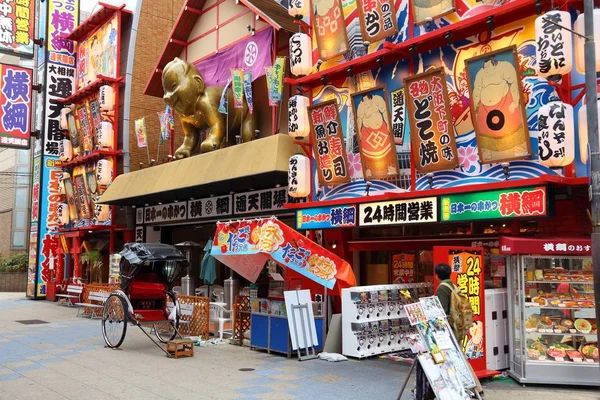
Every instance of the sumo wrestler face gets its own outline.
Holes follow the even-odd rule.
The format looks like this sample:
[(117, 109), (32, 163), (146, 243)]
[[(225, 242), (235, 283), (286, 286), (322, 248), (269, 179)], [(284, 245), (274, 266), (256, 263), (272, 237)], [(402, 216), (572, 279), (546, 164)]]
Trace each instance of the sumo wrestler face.
[(165, 102), (181, 115), (186, 116), (195, 114), (195, 104), (198, 98), (204, 91), (204, 81), (194, 66), (189, 63), (178, 58), (176, 58), (166, 65), (163, 72), (162, 79), (164, 94), (163, 98)]

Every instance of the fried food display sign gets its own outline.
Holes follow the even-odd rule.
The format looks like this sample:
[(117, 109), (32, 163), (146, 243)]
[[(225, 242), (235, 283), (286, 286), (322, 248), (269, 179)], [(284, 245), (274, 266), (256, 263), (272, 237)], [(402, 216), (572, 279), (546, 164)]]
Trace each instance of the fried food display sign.
[(452, 169), (458, 166), (458, 161), (452, 116), (447, 95), (448, 91), (444, 71), (439, 68), (405, 79), (404, 84), (406, 92), (406, 100), (411, 132), (411, 145), (416, 157), (416, 171), (423, 173)]
[(281, 265), (291, 269), (330, 289), (334, 288), (339, 273), (347, 277), (349, 268), (349, 264), (332, 253), (301, 235), (275, 218), (263, 220), (246, 220), (228, 223), (218, 223), (211, 253), (213, 256), (251, 281), (255, 281), (268, 258), (272, 259)]
[(347, 157), (338, 109), (336, 100), (331, 100), (309, 107), (308, 107), (314, 155), (316, 160), (319, 179), (320, 184), (326, 186), (350, 182), (350, 175), (348, 170)]

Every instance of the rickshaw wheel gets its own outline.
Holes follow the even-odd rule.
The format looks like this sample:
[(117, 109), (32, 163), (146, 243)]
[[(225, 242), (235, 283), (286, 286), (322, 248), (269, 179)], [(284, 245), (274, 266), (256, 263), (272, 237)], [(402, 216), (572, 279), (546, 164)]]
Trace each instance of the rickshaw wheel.
[(128, 318), (128, 309), (125, 300), (120, 296), (116, 294), (111, 294), (105, 303), (102, 318), (102, 331), (104, 340), (107, 346), (111, 348), (118, 348), (122, 343), (126, 334)]
[[(158, 340), (162, 343), (167, 343), (175, 338), (177, 334), (177, 330), (179, 329), (180, 318), (180, 314), (181, 313), (177, 312), (175, 321), (168, 321), (156, 323), (153, 325), (153, 329)], [(178, 303), (175, 294), (171, 292), (166, 292), (169, 299), (174, 305)]]

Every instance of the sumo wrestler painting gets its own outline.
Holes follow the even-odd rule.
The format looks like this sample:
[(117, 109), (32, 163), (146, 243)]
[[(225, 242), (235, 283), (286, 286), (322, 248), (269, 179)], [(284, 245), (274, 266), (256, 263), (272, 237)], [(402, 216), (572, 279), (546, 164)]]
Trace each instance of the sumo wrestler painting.
[(466, 61), (470, 98), (471, 115), (475, 131), (479, 154), (481, 163), (493, 163), (529, 158), (531, 154), (531, 146), (524, 103), (522, 95), (522, 88), (516, 53), (516, 47), (512, 46), (472, 58)]
[(413, 0), (411, 3), (415, 26), (421, 25), (434, 19), (439, 18), (453, 12), (455, 8), (454, 4), (454, 0)]
[(317, 45), (319, 53), (319, 57), (322, 61), (326, 61), (332, 58), (347, 52), (349, 48), (345, 22), (341, 0), (312, 0), (313, 12), (313, 28), (316, 35)]
[(390, 120), (390, 115), (387, 102), (387, 95), (383, 86), (352, 94), (352, 102), (357, 136), (359, 145), (363, 175), (366, 180), (374, 179), (397, 178), (399, 171), (398, 162)]

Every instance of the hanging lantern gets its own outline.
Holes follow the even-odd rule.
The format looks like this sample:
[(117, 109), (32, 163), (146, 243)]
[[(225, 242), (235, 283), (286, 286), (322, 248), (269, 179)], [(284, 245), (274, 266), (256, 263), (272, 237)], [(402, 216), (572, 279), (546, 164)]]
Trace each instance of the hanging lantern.
[(311, 73), (313, 64), (312, 61), (312, 42), (309, 35), (302, 33), (297, 33), (292, 35), (289, 41), (290, 57), (290, 72), (296, 76), (304, 76)]
[(66, 191), (64, 183), (65, 178), (66, 179), (70, 179), (70, 175), (69, 173), (65, 171), (61, 171), (58, 176), (58, 189), (60, 194), (65, 195), (66, 195)]
[(289, 97), (288, 104), (288, 134), (296, 139), (300, 139), (308, 137), (310, 130), (308, 110), (308, 106), (310, 105), (310, 101), (307, 97), (299, 95)]
[(60, 114), (60, 129), (63, 130), (68, 130), (68, 125), (67, 114), (71, 112), (71, 110), (69, 107), (65, 107), (61, 109)]
[(66, 162), (70, 161), (73, 157), (73, 150), (71, 141), (68, 139), (63, 139), (59, 144), (59, 157), (60, 161), (65, 162)]
[(95, 219), (98, 222), (106, 222), (109, 218), (109, 211), (110, 209), (108, 205), (100, 204), (96, 204), (94, 213)]
[(102, 111), (112, 111), (114, 108), (114, 90), (112, 86), (108, 85), (100, 86), (98, 100), (99, 106)]
[(572, 163), (574, 159), (574, 128), (573, 107), (558, 100), (552, 100), (540, 108), (538, 112), (538, 137), (539, 155), (540, 163), (549, 167), (563, 167)]
[(63, 227), (69, 223), (69, 213), (68, 204), (66, 203), (60, 203), (57, 205), (56, 212), (56, 223), (61, 226), (63, 226)]
[(108, 121), (102, 121), (99, 126), (99, 128), (97, 131), (97, 143), (100, 148), (114, 148), (114, 135), (113, 124)]
[(309, 9), (310, 5), (308, 0), (290, 0), (288, 10), (289, 15), (295, 18), (301, 20), (310, 13)]
[(564, 11), (550, 11), (545, 14), (536, 18), (535, 22), (536, 52), (536, 67), (538, 75), (545, 77), (551, 80), (560, 80), (561, 76), (569, 73), (572, 68), (572, 34), (569, 30), (571, 29), (571, 17), (569, 13)]
[[(578, 112), (578, 127), (579, 125), (578, 135), (580, 155), (581, 160), (583, 163), (587, 163), (589, 155), (588, 152), (588, 148), (589, 138), (587, 120), (587, 108), (586, 104), (582, 104)], [(600, 97), (597, 106), (597, 112), (600, 116)], [(600, 124), (598, 128), (598, 134), (600, 138)]]
[[(594, 28), (595, 58), (596, 72), (600, 72), (600, 40), (596, 39), (600, 37), (600, 9), (597, 8), (593, 10)], [(584, 49), (585, 39), (575, 34), (575, 56), (576, 70), (581, 74), (585, 74), (585, 64)], [(585, 36), (584, 21), (584, 13), (581, 13), (577, 18), (574, 25), (574, 31), (580, 35)]]
[(288, 195), (294, 198), (302, 198), (308, 196), (310, 193), (310, 172), (311, 164), (309, 158), (301, 154), (296, 154), (289, 158), (288, 173)]
[(96, 176), (97, 184), (105, 186), (110, 184), (112, 181), (112, 163), (106, 159), (102, 159), (97, 162), (96, 169)]

